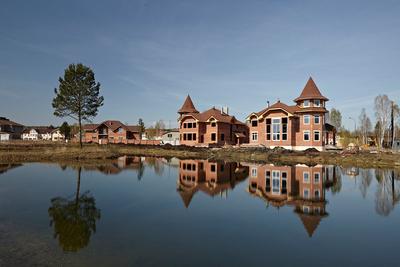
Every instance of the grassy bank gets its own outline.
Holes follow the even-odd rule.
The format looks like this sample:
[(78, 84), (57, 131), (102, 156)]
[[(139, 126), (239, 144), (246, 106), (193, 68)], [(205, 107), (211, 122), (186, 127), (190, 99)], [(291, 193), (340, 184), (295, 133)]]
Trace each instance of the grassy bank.
[(321, 164), (331, 164), (345, 166), (352, 166), (368, 168), (393, 168), (400, 169), (400, 154), (388, 153), (381, 152), (377, 154), (373, 154), (368, 152), (348, 153), (334, 152), (297, 152), (282, 150), (270, 150), (263, 148), (224, 148), (216, 149), (185, 147), (159, 146), (98, 145), (94, 144), (87, 144), (81, 150), (77, 144), (46, 143), (32, 142), (33, 143), (19, 142), (14, 143), (4, 143), (0, 144), (0, 163), (51, 162), (92, 161), (98, 161), (117, 158), (124, 155), (133, 156), (149, 156), (187, 158), (208, 159), (267, 163), (284, 164), (306, 164), (310, 165)]

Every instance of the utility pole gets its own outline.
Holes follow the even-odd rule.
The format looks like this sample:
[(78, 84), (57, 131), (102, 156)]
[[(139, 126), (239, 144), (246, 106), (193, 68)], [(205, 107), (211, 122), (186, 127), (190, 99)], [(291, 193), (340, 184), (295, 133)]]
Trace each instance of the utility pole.
[(392, 149), (393, 149), (394, 139), (394, 101), (391, 101), (391, 118), (390, 133), (391, 137), (390, 135), (391, 145)]

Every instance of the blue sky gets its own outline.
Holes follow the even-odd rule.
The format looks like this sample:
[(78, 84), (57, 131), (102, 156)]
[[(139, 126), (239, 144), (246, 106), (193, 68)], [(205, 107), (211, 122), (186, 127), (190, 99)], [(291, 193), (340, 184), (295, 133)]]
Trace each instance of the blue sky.
[(0, 115), (28, 125), (60, 124), (64, 119), (54, 117), (51, 103), (58, 80), (68, 64), (80, 62), (91, 67), (102, 86), (101, 91), (106, 101), (95, 121), (115, 119), (134, 124), (141, 116), (148, 125), (162, 118), (167, 125), (176, 126), (177, 112), (189, 92), (198, 110), (204, 110), (213, 106), (229, 106), (231, 114), (242, 120), (250, 113), (265, 108), (267, 100), (273, 102), (279, 99), (290, 104), (299, 95), (309, 76), (313, 77), (323, 94), (331, 99), (327, 106), (342, 110), (344, 125), (352, 128), (353, 122), (348, 117), (357, 117), (364, 106), (373, 119), (373, 98), (379, 94), (387, 94), (399, 104), (400, 92), (400, 1), (222, 1), (161, 0), (157, 1), (71, 1), (40, 0), (36, 1), (2, 0), (0, 10)]

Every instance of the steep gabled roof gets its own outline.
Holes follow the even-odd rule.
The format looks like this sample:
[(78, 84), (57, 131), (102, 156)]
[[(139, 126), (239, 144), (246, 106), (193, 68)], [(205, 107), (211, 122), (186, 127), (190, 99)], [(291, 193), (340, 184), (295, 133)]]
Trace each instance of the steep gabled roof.
[(295, 105), (294, 106), (290, 106), (278, 101), (272, 105), (256, 113), (251, 113), (247, 118), (247, 120), (249, 120), (251, 116), (256, 115), (254, 116), (260, 117), (266, 113), (270, 111), (277, 110), (282, 110), (288, 113), (289, 114), (294, 115), (299, 109), (299, 107)]
[(213, 118), (219, 122), (221, 122), (233, 124), (244, 124), (233, 116), (229, 115), (214, 107), (210, 109), (201, 113), (195, 113), (187, 114), (202, 122), (206, 122), (211, 118)]
[(7, 125), (14, 126), (24, 126), (20, 124), (10, 120), (4, 117), (0, 117), (0, 125), (5, 125), (9, 126)]
[(111, 131), (115, 131), (120, 127), (128, 131), (133, 132), (140, 132), (140, 126), (132, 125), (126, 125), (121, 122), (117, 120), (108, 120), (98, 124), (87, 124), (83, 125), (83, 130), (86, 131), (93, 131), (102, 125), (104, 125), (110, 129)]
[(312, 78), (313, 77), (310, 77), (305, 86), (302, 92), (299, 97), (297, 97), (294, 101), (296, 102), (301, 100), (312, 99), (320, 99), (326, 101), (330, 100), (329, 99), (322, 95), (320, 91), (315, 83)]
[(188, 95), (185, 100), (184, 104), (182, 106), (178, 111), (178, 113), (198, 113), (198, 112), (195, 107), (189, 95)]

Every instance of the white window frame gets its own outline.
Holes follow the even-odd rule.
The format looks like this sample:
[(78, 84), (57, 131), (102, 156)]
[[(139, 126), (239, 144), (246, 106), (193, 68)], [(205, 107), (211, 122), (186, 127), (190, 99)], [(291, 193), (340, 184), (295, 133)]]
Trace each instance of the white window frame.
[[(314, 102), (314, 106), (317, 107), (321, 107), (321, 100), (317, 99), (315, 99)], [(318, 100), (318, 105), (317, 103)]]
[[(314, 117), (314, 124), (319, 125), (321, 122), (321, 116), (318, 114), (316, 114), (312, 117)], [(316, 118), (318, 118), (318, 122), (316, 122)]]
[[(258, 132), (251, 132), (251, 141), (256, 142), (254, 141), (258, 141)], [(256, 136), (255, 140), (254, 137), (254, 136)]]
[[(310, 172), (306, 171), (307, 172), (303, 172), (303, 183), (307, 183), (308, 185), (310, 182)], [(306, 182), (305, 175), (306, 174), (308, 175), (308, 179)]]
[[(306, 189), (303, 189), (303, 197), (307, 199), (311, 198), (310, 197), (310, 190), (308, 188), (304, 188)], [(307, 195), (306, 193), (307, 191)]]
[[(310, 140), (311, 142), (311, 132), (309, 130), (305, 130), (304, 132), (303, 130), (303, 141), (309, 142)], [(305, 140), (305, 134), (308, 133), (309, 138), (307, 139), (309, 140)]]
[[(320, 190), (319, 189), (315, 189), (314, 192), (314, 196), (312, 197), (319, 199), (321, 198)], [(316, 195), (317, 191), (318, 193), (318, 198)]]
[[(271, 118), (271, 129), (272, 131), (271, 135), (272, 133), (271, 140), (274, 141), (280, 141), (281, 139), (281, 126), (282, 126), (281, 122), (281, 118)], [(279, 129), (278, 133), (274, 133), (274, 125), (278, 125), (278, 129)], [(279, 120), (279, 123), (274, 123), (274, 120)], [(275, 138), (275, 137), (279, 137), (280, 138)]]
[(253, 177), (257, 177), (257, 167), (256, 169), (255, 167), (251, 169), (251, 176)]
[[(304, 100), (303, 103), (303, 107), (310, 107), (310, 100)], [(308, 102), (308, 105), (304, 104), (307, 102)]]
[[(306, 125), (310, 125), (310, 121), (311, 121), (310, 115), (303, 115), (303, 124)], [(308, 123), (306, 123), (306, 116), (308, 119)]]
[[(314, 184), (319, 184), (321, 179), (321, 175), (320, 172), (315, 172), (314, 175)], [(317, 178), (316, 175), (318, 176), (318, 179), (315, 178)]]
[[(315, 130), (314, 132), (313, 130), (313, 140), (316, 141), (321, 141), (321, 132), (319, 130)], [(315, 139), (315, 134), (318, 133), (318, 139)]]
[[(281, 182), (280, 180), (281, 176), (281, 172), (276, 170), (272, 170), (271, 172), (271, 176), (272, 184), (271, 189), (273, 194), (280, 194), (281, 190), (280, 188), (281, 186)], [(278, 187), (276, 188), (274, 185), (274, 181), (277, 182)]]

